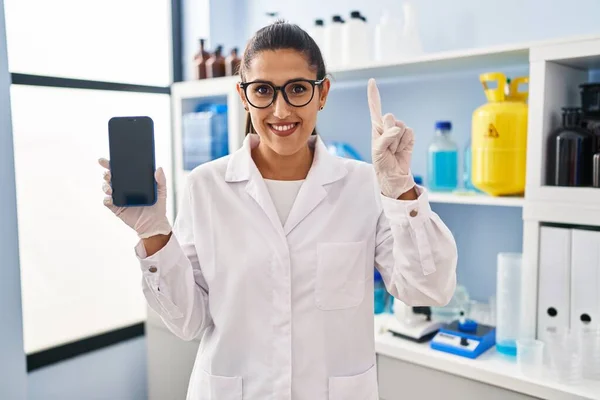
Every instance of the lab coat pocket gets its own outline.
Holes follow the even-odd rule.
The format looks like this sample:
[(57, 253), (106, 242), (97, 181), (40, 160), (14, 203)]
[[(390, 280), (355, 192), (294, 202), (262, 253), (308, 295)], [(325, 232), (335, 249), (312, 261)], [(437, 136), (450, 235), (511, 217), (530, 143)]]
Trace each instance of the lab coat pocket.
[(319, 309), (326, 310), (344, 309), (354, 307), (360, 304), (364, 298), (365, 288), (366, 260), (366, 242), (340, 242), (338, 243), (319, 243), (317, 247), (317, 267), (315, 293), (316, 304)]
[(329, 377), (329, 400), (346, 400), (350, 399), (355, 400), (378, 400), (378, 389), (376, 369), (376, 365), (374, 365), (365, 372), (358, 375), (351, 376), (333, 377)]
[(200, 380), (198, 383), (199, 398), (196, 400), (242, 400), (243, 396), (242, 386), (242, 377), (230, 377), (213, 375), (208, 373), (203, 370), (200, 370)]

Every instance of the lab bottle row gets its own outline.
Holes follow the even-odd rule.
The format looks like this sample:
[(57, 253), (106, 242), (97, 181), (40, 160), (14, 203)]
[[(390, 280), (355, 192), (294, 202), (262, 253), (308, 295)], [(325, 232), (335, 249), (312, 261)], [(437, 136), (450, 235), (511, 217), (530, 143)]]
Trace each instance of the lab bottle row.
[(229, 55), (225, 56), (223, 54), (223, 45), (218, 45), (213, 52), (209, 52), (206, 48), (206, 43), (205, 39), (199, 39), (199, 51), (195, 54), (193, 62), (196, 80), (207, 79), (227, 76), (231, 76), (239, 74), (239, 69), (241, 61), (240, 57), (238, 55), (238, 48), (236, 47), (231, 50)]
[(328, 69), (352, 68), (367, 65), (374, 61), (383, 62), (391, 62), (422, 53), (422, 48), (416, 23), (416, 11), (411, 1), (406, 1), (403, 5), (403, 19), (397, 17), (388, 11), (384, 11), (379, 21), (375, 26), (371, 25), (365, 15), (356, 10), (351, 12), (347, 18), (341, 15), (333, 15), (327, 23), (325, 19), (316, 19), (309, 32), (321, 50), (323, 54)]
[[(427, 178), (427, 186), (431, 191), (446, 192), (451, 192), (460, 189), (459, 178), (459, 148), (452, 135), (452, 123), (449, 121), (437, 121), (435, 125), (435, 135), (428, 149)], [(463, 189), (469, 191), (478, 192), (471, 180), (471, 142), (469, 138), (466, 144), (463, 154), (462, 185)]]
[(600, 187), (600, 83), (588, 83), (580, 85), (581, 107), (562, 107), (562, 126), (550, 133), (547, 144), (547, 184), (553, 186)]

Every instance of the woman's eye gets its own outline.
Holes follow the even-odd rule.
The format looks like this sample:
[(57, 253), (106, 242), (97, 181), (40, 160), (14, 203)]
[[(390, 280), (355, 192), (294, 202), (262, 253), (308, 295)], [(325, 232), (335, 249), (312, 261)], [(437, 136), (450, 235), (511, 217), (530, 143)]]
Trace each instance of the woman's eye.
[(271, 93), (272, 91), (271, 87), (267, 85), (263, 85), (255, 87), (254, 92), (257, 94), (262, 95), (266, 95)]
[(301, 94), (305, 93), (307, 89), (302, 85), (301, 84), (297, 84), (292, 87), (292, 93), (295, 94)]

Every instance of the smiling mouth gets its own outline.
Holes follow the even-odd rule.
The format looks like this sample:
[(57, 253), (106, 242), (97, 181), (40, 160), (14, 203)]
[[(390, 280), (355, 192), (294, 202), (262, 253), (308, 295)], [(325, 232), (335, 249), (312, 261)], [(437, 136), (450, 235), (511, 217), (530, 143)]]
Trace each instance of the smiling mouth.
[(298, 121), (297, 123), (273, 124), (268, 124), (269, 128), (277, 135), (280, 136), (284, 136), (291, 135), (296, 129), (299, 125)]

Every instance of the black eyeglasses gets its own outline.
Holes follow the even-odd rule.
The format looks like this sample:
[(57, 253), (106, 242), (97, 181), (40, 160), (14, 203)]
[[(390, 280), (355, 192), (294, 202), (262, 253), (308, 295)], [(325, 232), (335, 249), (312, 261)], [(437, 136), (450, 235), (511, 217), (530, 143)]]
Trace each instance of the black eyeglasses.
[(244, 90), (245, 96), (248, 101), (253, 107), (261, 109), (267, 108), (275, 102), (278, 90), (280, 91), (288, 104), (294, 107), (301, 107), (305, 106), (311, 102), (314, 96), (315, 86), (321, 85), (326, 80), (324, 78), (320, 80), (298, 79), (291, 80), (280, 86), (274, 86), (271, 82), (259, 80), (250, 82), (241, 82), (240, 87)]

